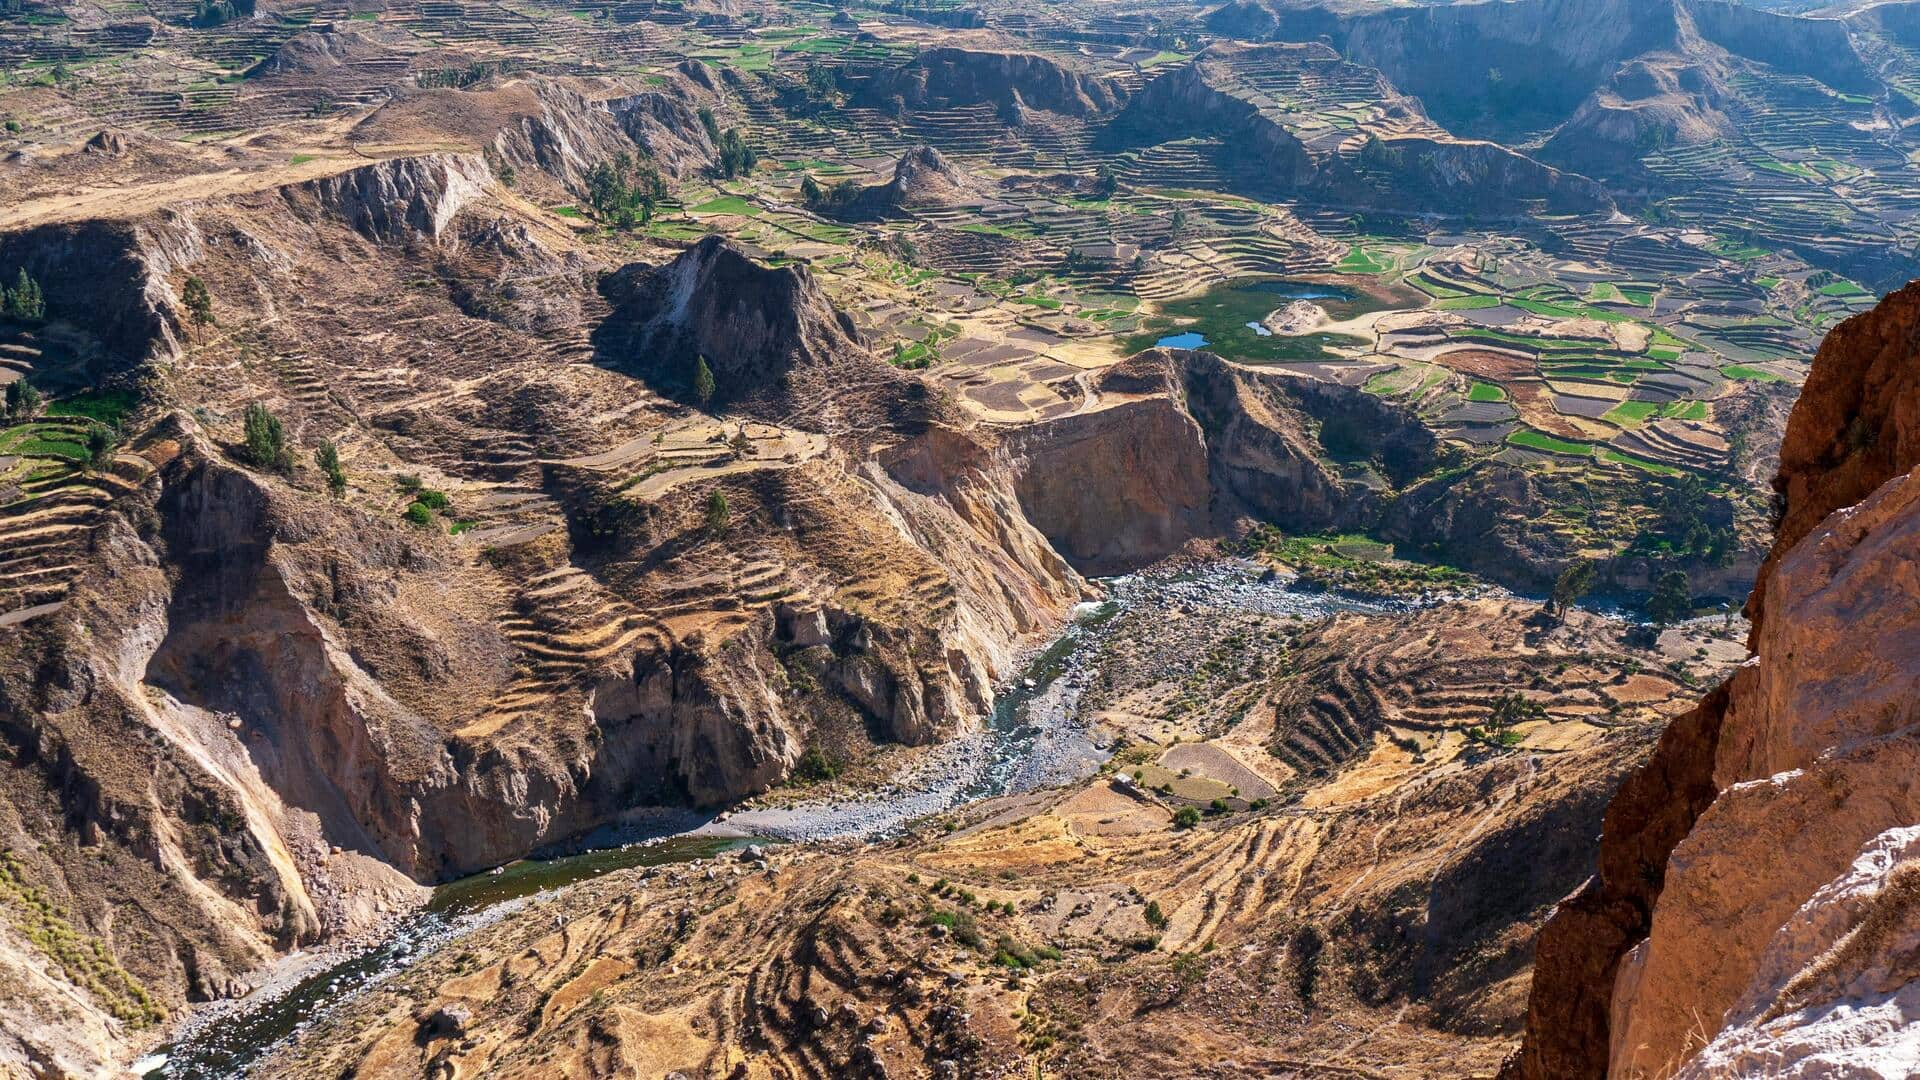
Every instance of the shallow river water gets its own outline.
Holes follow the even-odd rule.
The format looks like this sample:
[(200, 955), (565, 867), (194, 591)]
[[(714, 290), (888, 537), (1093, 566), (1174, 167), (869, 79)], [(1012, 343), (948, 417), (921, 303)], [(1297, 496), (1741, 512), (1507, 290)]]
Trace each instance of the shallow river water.
[(737, 813), (703, 824), (684, 815), (655, 816), (589, 836), (578, 853), (523, 861), (441, 886), (422, 910), (404, 919), (379, 945), (322, 964), (313, 972), (212, 1009), (186, 1024), (176, 1041), (135, 1065), (135, 1072), (150, 1080), (211, 1080), (249, 1075), (253, 1064), (281, 1041), (295, 1038), (329, 1009), (392, 976), (478, 927), (509, 915), (532, 896), (619, 869), (707, 859), (758, 840), (804, 842), (884, 836), (917, 821), (981, 799), (1072, 783), (1093, 773), (1105, 756), (1077, 711), (1113, 617), (1125, 610), (1178, 607), (1191, 613), (1238, 610), (1317, 618), (1343, 611), (1387, 611), (1387, 606), (1320, 592), (1296, 590), (1286, 581), (1263, 577), (1249, 564), (1223, 563), (1181, 572), (1144, 574), (1106, 580), (1104, 602), (1083, 604), (1059, 637), (1031, 657), (1022, 674), (1003, 688), (983, 728), (939, 746), (887, 789), (864, 796)]

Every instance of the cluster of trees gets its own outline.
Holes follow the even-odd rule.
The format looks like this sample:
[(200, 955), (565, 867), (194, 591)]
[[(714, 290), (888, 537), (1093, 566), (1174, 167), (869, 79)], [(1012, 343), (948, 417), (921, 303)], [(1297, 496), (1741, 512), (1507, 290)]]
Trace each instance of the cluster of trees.
[(292, 467), (292, 456), (283, 425), (263, 404), (257, 402), (247, 406), (244, 416), (244, 438), (240, 453), (243, 460), (258, 468), (288, 473)]
[(4, 415), (7, 423), (21, 423), (32, 419), (40, 412), (44, 398), (37, 389), (23, 379), (7, 384), (4, 397)]
[(589, 204), (600, 219), (617, 228), (627, 229), (650, 222), (658, 206), (667, 196), (667, 186), (660, 172), (650, 161), (638, 160), (622, 150), (612, 161), (598, 164), (587, 176), (587, 194)]
[(759, 159), (758, 152), (747, 143), (737, 128), (720, 129), (716, 118), (710, 108), (702, 107), (698, 115), (704, 129), (720, 153), (712, 168), (713, 174), (719, 178), (730, 179), (749, 173), (756, 167)]
[(211, 28), (239, 19), (253, 16), (256, 8), (255, 0), (199, 0), (194, 13), (188, 23), (195, 28)]
[(801, 191), (804, 203), (810, 209), (819, 210), (845, 206), (857, 198), (864, 189), (855, 179), (843, 179), (828, 187), (822, 185), (809, 173), (802, 178)]
[(821, 63), (813, 62), (808, 65), (805, 74), (805, 84), (807, 95), (817, 101), (825, 102), (833, 100), (837, 95), (838, 89), (834, 72)]
[(45, 297), (40, 285), (23, 267), (17, 273), (14, 285), (10, 288), (0, 288), (0, 306), (7, 317), (22, 321), (36, 322), (45, 318)]
[(808, 64), (803, 76), (798, 79), (779, 79), (774, 86), (781, 108), (791, 115), (801, 117), (818, 115), (838, 105), (840, 93), (835, 73), (830, 67), (815, 61)]
[[(242, 460), (257, 468), (284, 473), (291, 472), (294, 464), (293, 451), (283, 424), (264, 404), (256, 402), (247, 406), (243, 420), (244, 433), (239, 455)], [(348, 482), (337, 445), (331, 439), (322, 439), (314, 450), (313, 459), (323, 476), (330, 494), (336, 498), (345, 496)]]
[[(1658, 626), (1665, 626), (1685, 620), (1693, 613), (1694, 604), (1689, 577), (1683, 570), (1664, 571), (1657, 579), (1646, 608), (1649, 619)], [(1548, 611), (1563, 623), (1573, 605), (1596, 585), (1597, 567), (1592, 559), (1579, 559), (1569, 564), (1557, 577), (1550, 594)]]
[(451, 67), (422, 71), (416, 75), (416, 83), (424, 88), (464, 89), (481, 83), (494, 76), (505, 72), (516, 66), (505, 62), (490, 62), (474, 61), (462, 67)]
[(1496, 699), (1484, 728), (1477, 727), (1469, 729), (1469, 735), (1488, 738), (1492, 741), (1505, 743), (1512, 728), (1521, 722), (1545, 719), (1547, 714), (1543, 705), (1516, 692), (1506, 692)]
[[(1705, 481), (1695, 474), (1687, 473), (1664, 483), (1655, 508), (1658, 518), (1649, 538), (1654, 545), (1678, 554), (1692, 555), (1712, 564), (1725, 565), (1735, 554), (1736, 536), (1731, 526), (1731, 511), (1725, 508), (1724, 501), (1710, 492)], [(1715, 517), (1725, 519), (1725, 524), (1715, 521)], [(1709, 511), (1717, 511), (1711, 518)]]

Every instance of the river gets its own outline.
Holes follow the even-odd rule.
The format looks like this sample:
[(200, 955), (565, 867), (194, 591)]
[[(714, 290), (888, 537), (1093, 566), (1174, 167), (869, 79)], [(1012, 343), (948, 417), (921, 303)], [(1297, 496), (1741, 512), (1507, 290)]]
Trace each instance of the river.
[(935, 748), (889, 788), (853, 798), (826, 799), (775, 809), (743, 811), (687, 828), (685, 816), (652, 817), (590, 835), (579, 853), (526, 860), (438, 887), (425, 907), (405, 919), (378, 945), (329, 962), (296, 980), (274, 983), (246, 998), (216, 1006), (184, 1024), (175, 1041), (134, 1065), (144, 1080), (222, 1080), (249, 1075), (252, 1065), (280, 1042), (295, 1038), (328, 1010), (401, 971), (479, 926), (506, 917), (534, 895), (616, 870), (705, 859), (758, 841), (803, 842), (884, 836), (922, 819), (983, 799), (1072, 783), (1094, 773), (1106, 754), (1078, 715), (1078, 700), (1094, 672), (1106, 628), (1121, 611), (1146, 607), (1255, 611), (1317, 619), (1342, 611), (1386, 611), (1390, 605), (1295, 588), (1286, 580), (1262, 575), (1251, 564), (1228, 562), (1183, 571), (1134, 575), (1104, 581), (1105, 601), (1080, 605), (1061, 634), (1029, 658), (1022, 673), (1004, 687), (985, 726)]

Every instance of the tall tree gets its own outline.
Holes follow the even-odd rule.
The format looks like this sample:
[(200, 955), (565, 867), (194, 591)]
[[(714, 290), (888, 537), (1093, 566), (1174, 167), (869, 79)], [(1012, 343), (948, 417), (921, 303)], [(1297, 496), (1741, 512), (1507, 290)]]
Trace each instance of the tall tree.
[(1556, 579), (1551, 594), (1551, 607), (1558, 620), (1564, 622), (1571, 606), (1593, 587), (1596, 572), (1595, 563), (1590, 559), (1578, 559), (1563, 569)]
[(715, 378), (706, 358), (702, 355), (697, 357), (692, 383), (692, 388), (695, 399), (702, 408), (707, 408), (718, 389)]
[(1648, 615), (1656, 625), (1665, 626), (1681, 621), (1692, 613), (1693, 606), (1688, 575), (1682, 570), (1672, 570), (1662, 574), (1658, 579), (1647, 607)]
[(196, 325), (206, 326), (214, 323), (210, 293), (204, 282), (196, 276), (190, 276), (184, 284), (182, 295), (183, 303)]
[(112, 462), (120, 442), (120, 437), (117, 431), (104, 424), (95, 422), (89, 425), (86, 432), (86, 444), (89, 468), (96, 472), (105, 470)]
[(38, 321), (44, 317), (45, 311), (44, 295), (38, 282), (23, 267), (18, 270), (14, 286), (10, 289), (0, 290), (0, 299), (6, 315), (24, 321)]

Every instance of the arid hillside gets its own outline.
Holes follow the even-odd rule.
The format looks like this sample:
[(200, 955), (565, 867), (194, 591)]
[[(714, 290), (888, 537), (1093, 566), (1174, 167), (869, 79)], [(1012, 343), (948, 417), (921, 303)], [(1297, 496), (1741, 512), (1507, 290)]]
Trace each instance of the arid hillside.
[[(1033, 1076), (1493, 1075), (1522, 1021), (1533, 931), (1555, 901), (1586, 873), (1605, 796), (1692, 692), (1671, 673), (1649, 675), (1655, 656), (1619, 645), (1617, 626), (1580, 612), (1557, 627), (1532, 604), (1480, 600), (1401, 614), (1357, 612), (1319, 619), (1261, 609), (1258, 587), (1188, 586), (1178, 612), (1122, 609), (1099, 644), (1058, 678), (1118, 753), (1098, 772), (1058, 790), (988, 801), (928, 823), (915, 834), (883, 845), (750, 849), (699, 863), (615, 872), (540, 898), (507, 920), (477, 929), (347, 1002), (265, 1063), (275, 1075), (452, 1076), (1020, 1077)], [(1486, 735), (1511, 687), (1541, 710), (1499, 738)], [(1716, 658), (1679, 665), (1687, 682), (1725, 670)], [(1678, 654), (1694, 644), (1676, 630), (1666, 644)], [(1715, 656), (1737, 654), (1737, 644), (1714, 640)]]

